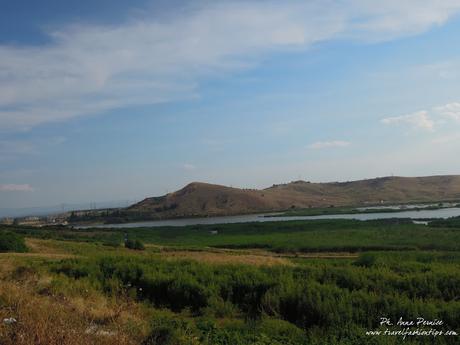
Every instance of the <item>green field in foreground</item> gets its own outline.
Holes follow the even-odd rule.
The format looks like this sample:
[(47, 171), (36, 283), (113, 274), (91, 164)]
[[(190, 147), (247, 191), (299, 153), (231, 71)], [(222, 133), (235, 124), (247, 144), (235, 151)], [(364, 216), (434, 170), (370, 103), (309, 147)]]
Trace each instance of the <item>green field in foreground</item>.
[[(458, 336), (452, 334), (439, 336), (398, 336), (370, 335), (369, 331), (385, 331), (387, 327), (379, 324), (380, 317), (386, 317), (395, 323), (399, 320), (442, 320), (442, 326), (419, 325), (425, 330), (460, 332), (460, 260), (458, 220), (432, 222), (431, 226), (415, 225), (403, 220), (369, 221), (365, 222), (336, 220), (326, 221), (280, 222), (166, 228), (69, 230), (64, 228), (46, 229), (7, 228), (26, 238), (28, 253), (0, 255), (0, 317), (14, 317), (19, 321), (15, 326), (0, 325), (0, 344), (33, 344), (39, 335), (41, 343), (72, 344), (253, 345), (323, 345), (458, 344)], [(126, 235), (130, 241), (139, 241), (145, 244), (146, 250), (126, 249), (121, 244)], [(323, 251), (356, 252), (342, 259), (327, 259), (321, 256)], [(304, 258), (306, 252), (318, 253), (316, 258)], [(392, 325), (389, 331), (398, 331), (404, 328)]]

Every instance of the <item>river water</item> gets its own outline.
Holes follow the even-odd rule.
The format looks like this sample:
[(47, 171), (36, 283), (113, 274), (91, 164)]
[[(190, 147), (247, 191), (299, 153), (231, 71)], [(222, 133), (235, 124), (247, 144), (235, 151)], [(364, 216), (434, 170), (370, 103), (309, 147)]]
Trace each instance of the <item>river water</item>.
[(117, 224), (108, 224), (93, 226), (90, 227), (107, 228), (122, 228), (145, 227), (176, 226), (182, 226), (204, 224), (217, 224), (238, 223), (257, 222), (280, 221), (305, 220), (326, 219), (346, 219), (367, 220), (397, 218), (409, 218), (413, 219), (434, 218), (446, 218), (460, 216), (460, 208), (446, 208), (434, 210), (408, 210), (396, 212), (380, 213), (365, 213), (349, 214), (331, 215), (309, 216), (296, 216), (288, 217), (284, 216), (278, 217), (265, 217), (271, 214), (257, 214), (234, 216), (218, 217), (196, 218), (189, 218), (151, 221)]

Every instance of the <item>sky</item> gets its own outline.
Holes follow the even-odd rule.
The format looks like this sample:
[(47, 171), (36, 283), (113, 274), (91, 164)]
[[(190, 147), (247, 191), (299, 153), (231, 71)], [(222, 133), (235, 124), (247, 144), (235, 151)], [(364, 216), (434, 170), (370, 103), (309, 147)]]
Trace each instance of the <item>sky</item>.
[(460, 2), (456, 0), (397, 0), (220, 1), (83, 0), (77, 1), (47, 0), (1, 0), (0, 15), (0, 208), (16, 208), (123, 200), (136, 200), (173, 191), (194, 180), (246, 188), (262, 188), (299, 179), (316, 182), (343, 181), (392, 175), (417, 176), (460, 173)]

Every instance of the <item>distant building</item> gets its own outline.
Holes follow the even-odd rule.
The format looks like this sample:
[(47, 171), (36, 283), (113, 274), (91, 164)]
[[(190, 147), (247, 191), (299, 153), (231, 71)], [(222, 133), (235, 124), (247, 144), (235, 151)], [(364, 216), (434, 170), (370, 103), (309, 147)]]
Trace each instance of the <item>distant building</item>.
[(59, 215), (55, 215), (47, 216), (46, 219), (47, 225), (67, 225), (68, 223), (67, 218), (68, 220), (68, 215), (66, 214), (61, 214)]
[(22, 226), (40, 226), (44, 225), (45, 222), (40, 217), (34, 216), (30, 216), (28, 217), (20, 218), (16, 218), (15, 223), (16, 224)]
[(12, 218), (7, 217), (5, 218), (4, 218), (0, 220), (0, 224), (5, 225), (12, 225), (14, 223), (14, 219)]

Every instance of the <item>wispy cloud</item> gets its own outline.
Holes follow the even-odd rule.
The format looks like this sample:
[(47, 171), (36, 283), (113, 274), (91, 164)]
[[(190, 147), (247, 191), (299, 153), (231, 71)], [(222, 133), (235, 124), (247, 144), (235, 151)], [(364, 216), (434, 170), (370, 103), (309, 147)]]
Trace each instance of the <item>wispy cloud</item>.
[(362, 0), (301, 2), (285, 1), (207, 2), (206, 6), (196, 6), (166, 19), (147, 17), (113, 26), (91, 26), (72, 25), (49, 33), (51, 42), (43, 46), (0, 46), (0, 128), (26, 129), (39, 124), (66, 120), (74, 117), (100, 113), (119, 107), (172, 101), (196, 96), (202, 77), (244, 69), (256, 64), (261, 55), (282, 50), (303, 49), (317, 42), (346, 37), (355, 37), (366, 40), (391, 38), (423, 32), (434, 25), (440, 25), (460, 10), (459, 1), (414, 0), (400, 1), (389, 0), (377, 3)]
[(33, 192), (34, 190), (34, 188), (28, 184), (0, 184), (0, 192)]
[(188, 163), (184, 163), (186, 164), (182, 164), (184, 165), (182, 166), (184, 170), (188, 171), (192, 171), (196, 170), (196, 166), (192, 164)]
[(36, 152), (35, 147), (33, 144), (27, 141), (23, 141), (13, 140), (9, 141), (5, 140), (1, 140), (3, 141), (0, 141), (0, 157), (6, 155), (18, 155), (35, 153)]
[(337, 140), (334, 140), (330, 141), (321, 141), (313, 143), (307, 147), (311, 149), (317, 149), (336, 148), (340, 148), (350, 146), (351, 143), (347, 141)]
[(433, 0), (388, 0), (376, 2), (365, 0), (352, 1), (352, 8), (356, 16), (359, 12), (363, 15), (354, 22), (353, 28), (357, 31), (356, 34), (361, 37), (368, 40), (377, 40), (397, 38), (401, 36), (418, 34), (425, 31), (432, 26), (439, 26), (443, 24), (450, 18), (457, 13), (460, 8), (459, 2), (455, 0), (445, 0), (441, 1)]
[(415, 128), (432, 131), (434, 128), (435, 122), (428, 116), (428, 111), (424, 110), (413, 113), (400, 116), (383, 118), (381, 121), (383, 124), (390, 125), (395, 125), (404, 124), (409, 125)]
[(443, 106), (436, 107), (432, 110), (440, 115), (449, 119), (460, 122), (460, 103), (458, 102), (452, 102), (454, 103), (450, 103)]
[(421, 110), (413, 113), (400, 116), (381, 118), (381, 123), (388, 125), (407, 125), (413, 128), (431, 131), (435, 131), (436, 127), (444, 123), (452, 122), (452, 121), (460, 123), (460, 102), (453, 102), (441, 106), (437, 106), (427, 110)]
[(15, 159), (23, 157), (29, 155), (36, 155), (40, 153), (44, 148), (48, 147), (57, 146), (62, 144), (66, 141), (66, 137), (59, 136), (57, 137), (51, 137), (28, 140), (0, 140), (0, 160), (11, 159)]
[(446, 81), (458, 79), (460, 76), (460, 61), (453, 59), (454, 60), (449, 60), (415, 66), (413, 69), (413, 73), (417, 75), (421, 75), (431, 77), (438, 79), (446, 80)]

